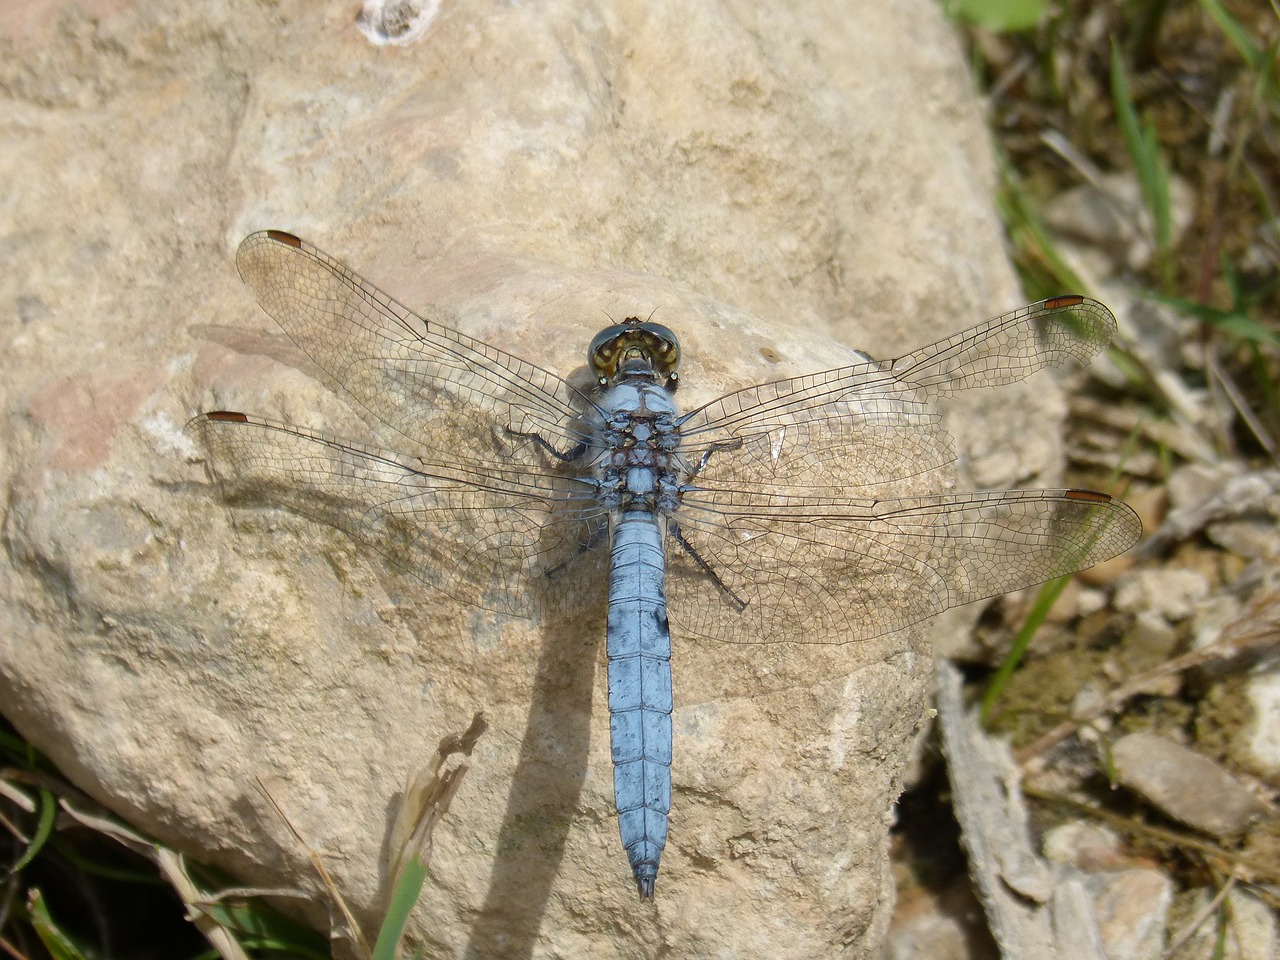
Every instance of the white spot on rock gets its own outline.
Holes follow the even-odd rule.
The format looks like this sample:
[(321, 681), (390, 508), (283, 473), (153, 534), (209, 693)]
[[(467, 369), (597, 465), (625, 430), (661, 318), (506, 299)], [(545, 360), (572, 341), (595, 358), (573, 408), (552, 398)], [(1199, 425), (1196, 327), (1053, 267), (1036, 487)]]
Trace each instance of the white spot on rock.
[(439, 11), (440, 0), (366, 0), (356, 23), (359, 30), (375, 45), (407, 45), (415, 42), (426, 33)]

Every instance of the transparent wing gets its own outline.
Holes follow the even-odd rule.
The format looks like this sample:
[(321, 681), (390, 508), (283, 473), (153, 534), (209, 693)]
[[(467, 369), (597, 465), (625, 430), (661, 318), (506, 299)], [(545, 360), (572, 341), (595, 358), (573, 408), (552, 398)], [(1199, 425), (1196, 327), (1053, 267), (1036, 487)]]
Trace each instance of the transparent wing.
[(1084, 568), (1128, 549), (1142, 532), (1139, 520), (1125, 504), (1094, 491), (1054, 490), (904, 497), (954, 458), (953, 446), (930, 402), (960, 390), (1011, 383), (1068, 358), (1085, 361), (1109, 341), (1116, 324), (1108, 308), (1084, 297), (1066, 296), (1031, 304), (894, 360), (868, 362), (733, 392), (683, 417), (681, 451), (695, 471), (675, 521), (685, 543), (674, 537), (668, 548), (673, 620), (689, 633), (734, 642), (784, 641), (841, 643), (890, 633), (959, 604), (994, 596)]
[(591, 464), (596, 452), (592, 401), (560, 378), (501, 350), (420, 317), (312, 245), (281, 231), (263, 231), (245, 238), (236, 254), (239, 271), (261, 305), (372, 428), (372, 446), (242, 414), (221, 412), (198, 416), (191, 424), (211, 457), (211, 470), (233, 496), (280, 505), (343, 530), (408, 573), (464, 602), (532, 618), (569, 610), (602, 587), (603, 570), (595, 547), (607, 533), (607, 520), (592, 497)]
[(475, 462), (507, 467), (516, 462), (544, 469), (545, 449), (528, 439), (533, 434), (563, 454), (592, 439), (582, 419), (592, 400), (560, 378), (495, 347), (423, 319), (309, 243), (281, 231), (262, 231), (245, 238), (236, 252), (240, 277), (254, 290), (258, 303), (321, 370), (330, 386), (351, 400), (378, 430), (391, 429), (397, 449), (414, 454), (451, 450)]
[(230, 498), (270, 502), (338, 528), (379, 553), (403, 571), (462, 602), (529, 618), (565, 615), (604, 598), (607, 550), (595, 550), (607, 534), (607, 517), (594, 498), (591, 482), (567, 473), (539, 473), (518, 465), (484, 466), (467, 460), (416, 459), (240, 413), (213, 412), (200, 415), (188, 424), (211, 456), (211, 470)]
[(846, 643), (888, 634), (957, 605), (1002, 594), (1079, 570), (1128, 550), (1141, 534), (1141, 522), (1125, 503), (1095, 491), (1062, 489), (944, 495), (883, 500), (777, 496), (764, 491), (696, 490), (686, 494), (679, 516), (679, 532), (687, 548), (674, 536), (668, 545), (670, 619), (685, 634), (730, 642)]
[(1103, 304), (1078, 296), (1061, 296), (1012, 311), (895, 360), (865, 362), (812, 375), (758, 385), (731, 393), (682, 417), (682, 452), (695, 469), (699, 486), (795, 489), (838, 487), (871, 496), (895, 493), (892, 485), (903, 479), (925, 475), (954, 460), (953, 447), (929, 401), (964, 389), (1005, 384), (1023, 379), (1041, 368), (1071, 358), (1085, 362), (1108, 342), (1115, 329), (1114, 317)]

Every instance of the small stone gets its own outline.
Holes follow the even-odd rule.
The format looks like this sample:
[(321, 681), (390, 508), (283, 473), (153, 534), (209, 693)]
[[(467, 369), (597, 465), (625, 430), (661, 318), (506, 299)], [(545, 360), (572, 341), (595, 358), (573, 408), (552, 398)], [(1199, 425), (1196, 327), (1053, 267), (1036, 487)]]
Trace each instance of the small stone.
[(1173, 897), (1173, 886), (1169, 878), (1157, 870), (1135, 868), (1122, 871), (1092, 874), (1086, 878), (1085, 885), (1094, 898), (1096, 919), (1107, 957), (1119, 960), (1160, 960), (1169, 910)]
[[(1044, 211), (1045, 220), (1055, 231), (1107, 250), (1119, 265), (1135, 270), (1149, 262), (1153, 254), (1149, 219), (1137, 178), (1128, 173), (1113, 173), (1100, 176), (1093, 182), (1068, 190), (1054, 200)], [(1190, 224), (1194, 211), (1192, 190), (1185, 181), (1173, 176), (1169, 182), (1173, 230), (1177, 236)]]
[(1252, 723), (1247, 738), (1250, 754), (1263, 770), (1273, 773), (1280, 772), (1280, 674), (1269, 672), (1251, 678), (1247, 687), (1249, 701), (1253, 709)]
[(1166, 660), (1171, 656), (1177, 645), (1178, 633), (1165, 617), (1154, 611), (1145, 610), (1138, 613), (1127, 638), (1126, 651), (1126, 660), (1133, 668), (1148, 668)]
[(917, 885), (904, 884), (899, 890), (885, 951), (886, 960), (913, 960), (918, 957), (933, 960), (995, 960), (1000, 955), (987, 928), (981, 907), (966, 876), (962, 875), (958, 880), (939, 890)]
[(1231, 594), (1218, 594), (1206, 598), (1197, 604), (1192, 619), (1192, 646), (1196, 649), (1201, 649), (1214, 643), (1221, 637), (1223, 628), (1237, 619), (1241, 612), (1241, 602)]
[(1237, 779), (1212, 760), (1184, 746), (1152, 733), (1136, 733), (1123, 737), (1112, 746), (1112, 758), (1118, 781), (1141, 795), (1167, 815), (1203, 832), (1222, 837), (1238, 834), (1254, 821), (1269, 812), (1267, 806), (1246, 789)]
[[(1070, 711), (1071, 716), (1079, 718), (1088, 717), (1098, 713), (1099, 708), (1105, 703), (1108, 688), (1104, 689), (1098, 683), (1091, 681), (1085, 681), (1076, 692), (1072, 699)], [(1106, 719), (1104, 714), (1102, 719)]]
[(1118, 835), (1106, 828), (1086, 821), (1072, 821), (1053, 828), (1046, 833), (1043, 843), (1043, 852), (1046, 858), (1052, 862), (1072, 866), (1086, 872), (1094, 872), (1120, 869), (1128, 865)]
[(1193, 508), (1202, 504), (1212, 497), (1220, 495), (1228, 481), (1239, 474), (1239, 467), (1229, 462), (1224, 462), (1216, 465), (1192, 464), (1177, 469), (1170, 475), (1167, 488), (1172, 509), (1182, 509)]
[(1152, 611), (1160, 614), (1171, 622), (1177, 622), (1191, 615), (1197, 602), (1209, 595), (1209, 583), (1203, 575), (1195, 571), (1173, 568), (1140, 570), (1127, 577), (1116, 592), (1115, 607), (1122, 612), (1135, 613), (1143, 611)]
[[(1102, 590), (1086, 588), (1081, 584), (1079, 590), (1075, 613), (1080, 617), (1086, 617), (1105, 609), (1107, 605), (1107, 596)], [(1079, 583), (1078, 577), (1073, 583)]]
[(1207, 536), (1213, 543), (1238, 556), (1250, 560), (1273, 556), (1280, 552), (1277, 548), (1277, 543), (1280, 538), (1274, 516), (1265, 516), (1228, 520), (1210, 524), (1206, 529)]

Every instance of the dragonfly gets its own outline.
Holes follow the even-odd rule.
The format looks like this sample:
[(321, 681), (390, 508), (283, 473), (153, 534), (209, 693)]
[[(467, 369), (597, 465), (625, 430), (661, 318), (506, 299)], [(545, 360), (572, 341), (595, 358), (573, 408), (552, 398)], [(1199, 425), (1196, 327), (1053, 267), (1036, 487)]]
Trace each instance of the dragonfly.
[(591, 382), (571, 381), (410, 310), (313, 245), (280, 230), (247, 236), (237, 251), (237, 268), (259, 303), (369, 428), (361, 439), (347, 439), (242, 412), (209, 410), (190, 422), (223, 486), (337, 527), (405, 572), (460, 602), (547, 623), (606, 603), (607, 686), (615, 798), (621, 837), (641, 899), (652, 900), (668, 829), (671, 795), (673, 685), (671, 635), (728, 643), (852, 644), (906, 629), (944, 610), (1070, 574), (1126, 551), (1142, 534), (1139, 518), (1123, 501), (1092, 489), (1056, 489), (902, 494), (904, 483), (950, 465), (955, 453), (933, 403), (961, 390), (1007, 384), (1065, 360), (1087, 361), (1111, 339), (1116, 321), (1105, 305), (1079, 295), (1059, 296), (1005, 314), (893, 360), (863, 360), (822, 372), (749, 386), (682, 413), (676, 399), (682, 350), (672, 329), (633, 317), (601, 329), (587, 348)]

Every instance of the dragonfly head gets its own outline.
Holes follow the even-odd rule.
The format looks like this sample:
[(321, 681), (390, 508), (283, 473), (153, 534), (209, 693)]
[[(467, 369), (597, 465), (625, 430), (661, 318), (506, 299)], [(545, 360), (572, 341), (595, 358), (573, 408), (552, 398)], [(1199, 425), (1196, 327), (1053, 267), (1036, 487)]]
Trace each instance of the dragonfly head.
[(630, 317), (623, 322), (605, 328), (593, 338), (588, 351), (588, 361), (601, 386), (606, 385), (622, 373), (652, 373), (669, 385), (675, 380), (680, 354), (678, 339), (670, 329), (662, 325)]

